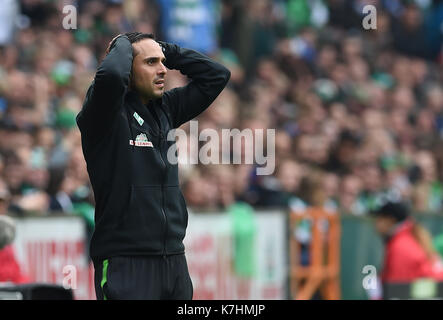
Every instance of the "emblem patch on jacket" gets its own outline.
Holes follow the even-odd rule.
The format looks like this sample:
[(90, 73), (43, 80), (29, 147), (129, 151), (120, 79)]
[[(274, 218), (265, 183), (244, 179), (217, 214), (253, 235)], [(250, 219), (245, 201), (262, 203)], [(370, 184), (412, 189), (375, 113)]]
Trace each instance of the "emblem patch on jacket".
[(144, 122), (143, 118), (140, 117), (137, 112), (134, 112), (133, 117), (134, 115), (135, 120), (136, 119), (140, 126), (142, 126)]
[(141, 147), (153, 147), (153, 146), (152, 142), (149, 141), (146, 135), (147, 134), (142, 133), (138, 135), (137, 136), (135, 142), (131, 139), (130, 141), (129, 139), (129, 144)]

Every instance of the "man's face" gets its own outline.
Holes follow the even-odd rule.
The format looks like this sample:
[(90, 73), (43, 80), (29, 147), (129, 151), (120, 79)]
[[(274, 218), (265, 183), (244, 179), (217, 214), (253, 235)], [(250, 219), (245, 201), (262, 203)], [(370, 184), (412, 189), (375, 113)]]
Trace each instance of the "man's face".
[(159, 44), (155, 40), (149, 39), (145, 39), (132, 44), (133, 48), (134, 56), (132, 68), (131, 83), (132, 89), (138, 92), (144, 103), (152, 99), (160, 98), (163, 94), (164, 90), (164, 81), (167, 70), (164, 65), (165, 57)]
[(395, 219), (391, 218), (392, 217), (381, 216), (377, 216), (375, 219), (375, 227), (378, 233), (379, 233), (382, 235), (386, 235), (396, 223)]

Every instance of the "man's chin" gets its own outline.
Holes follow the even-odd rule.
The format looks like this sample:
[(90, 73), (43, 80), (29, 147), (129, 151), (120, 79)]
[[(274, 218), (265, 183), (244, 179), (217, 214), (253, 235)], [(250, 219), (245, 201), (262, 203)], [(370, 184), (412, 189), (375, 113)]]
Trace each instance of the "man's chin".
[(157, 93), (154, 95), (155, 99), (158, 99), (162, 97), (164, 93), (163, 91), (158, 93)]
[(164, 90), (154, 90), (149, 92), (143, 92), (143, 94), (139, 93), (142, 96), (146, 97), (147, 100), (150, 100), (162, 98), (163, 94), (164, 94)]
[(158, 90), (160, 91), (156, 91), (154, 95), (156, 99), (157, 98), (161, 98), (163, 96), (164, 92), (164, 90)]

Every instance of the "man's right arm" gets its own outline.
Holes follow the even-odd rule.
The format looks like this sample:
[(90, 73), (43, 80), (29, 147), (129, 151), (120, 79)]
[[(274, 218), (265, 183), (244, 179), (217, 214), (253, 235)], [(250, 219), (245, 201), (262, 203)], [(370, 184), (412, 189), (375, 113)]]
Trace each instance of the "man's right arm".
[(77, 123), (82, 133), (87, 133), (89, 139), (96, 140), (102, 135), (109, 131), (112, 127), (115, 117), (123, 104), (123, 100), (128, 87), (133, 58), (132, 51), (132, 46), (129, 40), (126, 36), (122, 35), (117, 37), (110, 45), (109, 52), (99, 66), (96, 73), (94, 80), (88, 90), (86, 96), (81, 112), (77, 115)]

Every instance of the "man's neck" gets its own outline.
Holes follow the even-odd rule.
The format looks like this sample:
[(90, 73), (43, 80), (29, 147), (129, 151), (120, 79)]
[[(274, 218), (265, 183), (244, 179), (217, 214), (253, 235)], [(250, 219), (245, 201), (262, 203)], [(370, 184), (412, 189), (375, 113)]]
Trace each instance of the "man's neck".
[(131, 95), (133, 95), (140, 102), (145, 106), (148, 106), (151, 102), (155, 100), (155, 98), (151, 98), (141, 95), (138, 91), (132, 90), (130, 90)]
[(151, 101), (153, 100), (139, 95), (140, 99), (144, 106), (147, 106), (150, 102)]

